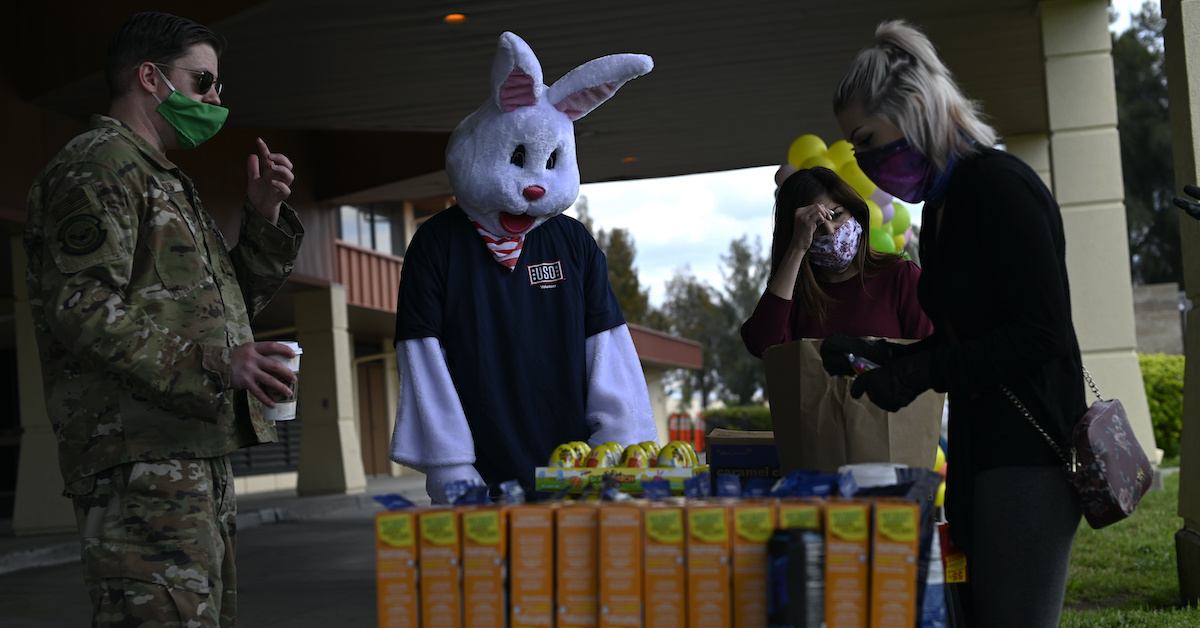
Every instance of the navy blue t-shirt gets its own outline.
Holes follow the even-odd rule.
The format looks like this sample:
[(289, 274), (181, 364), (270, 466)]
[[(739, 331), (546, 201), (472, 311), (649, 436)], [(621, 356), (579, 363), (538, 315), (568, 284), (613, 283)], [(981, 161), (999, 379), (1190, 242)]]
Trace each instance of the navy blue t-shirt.
[(515, 479), (532, 495), (535, 466), (545, 466), (556, 445), (589, 438), (590, 432), (585, 417), (587, 387), (586, 338), (625, 323), (608, 278), (605, 256), (581, 222), (559, 214), (527, 234), (516, 268), (511, 271), (497, 262), (461, 208), (455, 206), (431, 217), (417, 230), (405, 256), (397, 307), (396, 342), (429, 337), (437, 337), (445, 351), (447, 364), (475, 442), (476, 469), (489, 485)]

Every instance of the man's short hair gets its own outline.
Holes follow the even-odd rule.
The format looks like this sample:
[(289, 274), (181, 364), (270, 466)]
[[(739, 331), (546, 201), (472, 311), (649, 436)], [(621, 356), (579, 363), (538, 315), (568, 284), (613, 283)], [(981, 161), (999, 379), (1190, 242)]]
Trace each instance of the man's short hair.
[(105, 67), (105, 77), (111, 99), (115, 99), (130, 90), (130, 73), (144, 61), (169, 64), (181, 57), (194, 45), (204, 43), (212, 46), (219, 58), (222, 53), (225, 43), (223, 38), (205, 26), (188, 19), (169, 14), (156, 12), (143, 12), (135, 15), (117, 30), (110, 42)]

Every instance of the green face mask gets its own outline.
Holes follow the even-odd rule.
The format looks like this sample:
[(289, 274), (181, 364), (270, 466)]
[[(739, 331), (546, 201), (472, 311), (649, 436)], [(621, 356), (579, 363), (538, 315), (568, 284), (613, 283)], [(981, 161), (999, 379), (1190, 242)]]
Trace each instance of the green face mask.
[(178, 145), (185, 149), (193, 148), (214, 136), (220, 130), (228, 116), (229, 112), (227, 108), (193, 100), (177, 91), (163, 73), (163, 77), (172, 92), (165, 102), (155, 96), (160, 103), (157, 111), (174, 127)]

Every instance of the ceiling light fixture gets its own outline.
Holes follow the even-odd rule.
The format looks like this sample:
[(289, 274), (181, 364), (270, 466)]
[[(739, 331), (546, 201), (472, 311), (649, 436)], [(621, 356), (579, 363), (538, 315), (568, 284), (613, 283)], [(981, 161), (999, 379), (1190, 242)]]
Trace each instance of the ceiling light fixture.
[(448, 14), (442, 19), (447, 23), (450, 24), (457, 24), (465, 22), (467, 18), (464, 14), (456, 13)]

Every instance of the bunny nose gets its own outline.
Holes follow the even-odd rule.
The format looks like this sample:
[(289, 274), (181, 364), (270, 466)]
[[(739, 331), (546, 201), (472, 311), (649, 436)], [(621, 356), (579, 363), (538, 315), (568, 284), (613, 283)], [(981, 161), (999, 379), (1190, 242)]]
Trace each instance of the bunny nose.
[(523, 189), (522, 193), (525, 199), (532, 201), (539, 199), (545, 194), (545, 189), (540, 186), (533, 185), (535, 186), (530, 186)]

